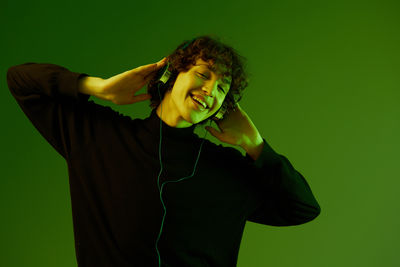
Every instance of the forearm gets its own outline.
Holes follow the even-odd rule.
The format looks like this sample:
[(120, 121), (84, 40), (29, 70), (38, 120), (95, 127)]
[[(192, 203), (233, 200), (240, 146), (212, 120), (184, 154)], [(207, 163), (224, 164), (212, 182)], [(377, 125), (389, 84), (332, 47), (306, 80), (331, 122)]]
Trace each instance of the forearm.
[[(264, 196), (269, 199), (259, 210), (250, 217), (250, 221), (271, 225), (281, 226), (288, 225), (298, 225), (310, 221), (319, 215), (321, 209), (306, 180), (301, 173), (297, 171), (286, 157), (275, 152), (269, 144), (263, 138), (262, 150), (253, 164), (261, 171), (258, 187), (262, 191)], [(252, 157), (252, 153), (257, 153), (250, 150), (245, 157)]]

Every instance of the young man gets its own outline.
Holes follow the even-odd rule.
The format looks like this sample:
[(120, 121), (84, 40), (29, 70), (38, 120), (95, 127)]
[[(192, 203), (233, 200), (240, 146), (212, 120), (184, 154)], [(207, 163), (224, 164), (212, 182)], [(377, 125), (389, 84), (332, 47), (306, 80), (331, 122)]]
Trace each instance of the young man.
[[(208, 128), (211, 133), (223, 142), (244, 147), (247, 153), (245, 157), (236, 149), (219, 145), (198, 137), (193, 131), (197, 124), (208, 120), (226, 103), (227, 95), (237, 92), (240, 73), (232, 72), (230, 77), (217, 69), (223, 65), (205, 59), (200, 55), (191, 64), (169, 57), (172, 67), (177, 73), (162, 90), (163, 97), (154, 100), (154, 90), (149, 94), (135, 95), (138, 90), (155, 78), (154, 73), (166, 64), (166, 60), (136, 68), (105, 79), (74, 72), (58, 65), (28, 63), (11, 67), (7, 74), (7, 81), (11, 92), (26, 115), (42, 135), (66, 160), (68, 167), (73, 216), (75, 244), (78, 266), (235, 266), (246, 220), (263, 224), (280, 226), (302, 224), (315, 218), (320, 212), (320, 208), (305, 179), (291, 164), (287, 158), (275, 152), (261, 135), (242, 108), (238, 105), (217, 122), (219, 130)], [(157, 104), (147, 119), (134, 119), (88, 100), (91, 95), (119, 104), (129, 104), (152, 98), (152, 102)], [(187, 51), (196, 55), (195, 45), (205, 48), (211, 43), (198, 41), (192, 44)]]

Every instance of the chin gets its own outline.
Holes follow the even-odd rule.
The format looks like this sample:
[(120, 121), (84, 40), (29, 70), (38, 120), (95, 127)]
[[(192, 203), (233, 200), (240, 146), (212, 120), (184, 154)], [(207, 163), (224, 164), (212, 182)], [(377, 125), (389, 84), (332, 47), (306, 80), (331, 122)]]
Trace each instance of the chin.
[(196, 123), (196, 124), (203, 123), (204, 121), (204, 123), (209, 120), (211, 116), (206, 116), (208, 117), (203, 118), (197, 122)]
[(189, 115), (187, 119), (185, 119), (186, 121), (192, 124), (197, 124), (203, 120), (201, 119), (199, 120), (198, 118), (194, 117), (193, 118)]

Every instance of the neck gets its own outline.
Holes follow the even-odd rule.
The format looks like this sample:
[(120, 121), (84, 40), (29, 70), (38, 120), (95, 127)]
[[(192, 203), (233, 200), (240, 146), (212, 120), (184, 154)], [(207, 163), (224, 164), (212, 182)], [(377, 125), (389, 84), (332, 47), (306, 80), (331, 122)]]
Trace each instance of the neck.
[(185, 120), (181, 115), (178, 109), (175, 104), (172, 100), (170, 96), (170, 92), (167, 92), (159, 106), (157, 107), (156, 112), (159, 118), (161, 118), (164, 123), (172, 127), (177, 128), (186, 128), (192, 126), (193, 124)]

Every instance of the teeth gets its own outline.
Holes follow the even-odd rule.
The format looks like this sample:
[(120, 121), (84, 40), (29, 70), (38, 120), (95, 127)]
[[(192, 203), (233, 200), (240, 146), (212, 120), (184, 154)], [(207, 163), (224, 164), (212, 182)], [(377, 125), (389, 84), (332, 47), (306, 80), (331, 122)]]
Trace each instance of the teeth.
[(207, 105), (200, 99), (193, 95), (192, 97), (196, 100), (200, 102), (202, 104), (204, 108), (207, 108)]

